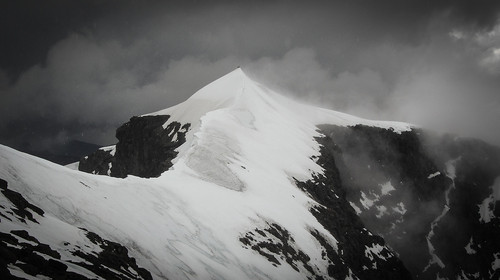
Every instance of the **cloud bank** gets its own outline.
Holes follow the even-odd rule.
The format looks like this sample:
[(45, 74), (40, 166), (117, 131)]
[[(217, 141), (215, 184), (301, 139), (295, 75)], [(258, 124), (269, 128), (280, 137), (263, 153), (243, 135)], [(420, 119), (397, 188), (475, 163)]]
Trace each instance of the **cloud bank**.
[[(405, 121), (438, 130), (478, 137), (500, 146), (500, 134), (496, 123), (500, 118), (500, 38), (499, 5), (489, 1), (472, 4), (468, 1), (404, 2), (387, 0), (369, 4), (364, 1), (318, 1), (316, 6), (292, 1), (233, 2), (219, 1), (193, 4), (171, 1), (138, 3), (134, 1), (84, 4), (67, 7), (56, 0), (47, 6), (26, 6), (38, 8), (44, 25), (27, 25), (22, 5), (11, 8), (9, 17), (3, 17), (2, 21), (30, 27), (16, 36), (2, 24), (1, 32), (11, 43), (1, 54), (6, 57), (13, 49), (32, 50), (30, 54), (13, 62), (0, 63), (0, 118), (0, 142), (19, 148), (24, 144), (39, 149), (47, 149), (72, 139), (108, 144), (115, 142), (114, 130), (131, 116), (147, 113), (171, 106), (183, 101), (204, 85), (241, 65), (251, 76), (283, 93), (320, 106), (369, 118)], [(71, 24), (61, 32), (50, 19), (60, 14), (68, 14), (60, 19)], [(28, 31), (37, 32), (44, 28), (50, 36), (43, 42), (31, 38)], [(26, 46), (31, 42), (42, 42), (37, 45)]]

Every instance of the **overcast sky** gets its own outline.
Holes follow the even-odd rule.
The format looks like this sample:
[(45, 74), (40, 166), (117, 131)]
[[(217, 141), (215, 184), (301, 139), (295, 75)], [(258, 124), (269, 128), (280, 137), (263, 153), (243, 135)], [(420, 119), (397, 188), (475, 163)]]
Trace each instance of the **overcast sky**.
[(369, 118), (406, 121), (434, 129), (472, 136), (500, 145), (500, 1), (428, 1), (420, 0), (338, 1), (61, 1), (16, 1), (0, 0), (0, 143), (17, 148), (48, 149), (74, 139), (105, 145), (115, 143), (114, 130), (132, 116), (162, 109), (183, 101), (201, 87), (241, 65), (243, 69), (258, 80), (284, 93), (324, 107)]

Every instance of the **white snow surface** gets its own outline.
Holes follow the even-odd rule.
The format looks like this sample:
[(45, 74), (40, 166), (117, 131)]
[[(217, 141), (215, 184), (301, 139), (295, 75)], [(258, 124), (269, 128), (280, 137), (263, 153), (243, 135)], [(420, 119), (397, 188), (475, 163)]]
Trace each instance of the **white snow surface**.
[(478, 211), (480, 218), (479, 217), (480, 222), (484, 223), (488, 223), (492, 220), (491, 219), (495, 218), (494, 211), (495, 202), (499, 200), (500, 200), (500, 177), (497, 177), (494, 182), (494, 184), (490, 187), (492, 191), (491, 195), (484, 199), (482, 203), (478, 205), (479, 210)]
[[(239, 68), (233, 71), (204, 87), (197, 92), (184, 102), (172, 107), (145, 115), (170, 115), (171, 117), (164, 127), (173, 121), (184, 123), (191, 123), (191, 129), (187, 136), (188, 141), (179, 150), (182, 155), (196, 140), (196, 134), (205, 124), (217, 116), (226, 118), (224, 122), (228, 121), (227, 116), (231, 114), (231, 118), (241, 126), (254, 129), (263, 134), (277, 127), (272, 124), (278, 124), (283, 132), (287, 132), (287, 126), (298, 126), (302, 124), (314, 125), (325, 124), (333, 124), (341, 126), (353, 126), (359, 124), (391, 129), (398, 133), (410, 130), (414, 126), (407, 123), (388, 121), (379, 121), (369, 120), (336, 111), (306, 105), (287, 98), (252, 80)], [(288, 133), (282, 136), (290, 136)], [(305, 126), (310, 130), (310, 126)]]
[(464, 247), (467, 253), (467, 254), (471, 255), (477, 253), (472, 247), (473, 243), (473, 239), (471, 236), (469, 243)]
[(438, 171), (436, 172), (431, 174), (426, 178), (431, 179), (435, 177), (440, 175), (442, 173)]
[[(82, 240), (80, 227), (95, 232), (105, 239), (125, 244), (133, 257), (157, 279), (303, 279), (305, 275), (297, 272), (285, 263), (276, 267), (254, 251), (243, 248), (239, 240), (243, 233), (254, 229), (265, 221), (276, 222), (288, 230), (299, 248), (313, 259), (322, 260), (319, 244), (309, 232), (309, 228), (315, 228), (322, 234), (335, 240), (317, 221), (308, 209), (316, 203), (296, 187), (292, 178), (303, 180), (311, 179), (311, 173), (322, 173), (322, 169), (310, 157), (319, 155), (319, 147), (313, 137), (318, 135), (314, 125), (325, 123), (347, 126), (358, 124), (391, 128), (398, 132), (412, 129), (407, 123), (369, 121), (345, 114), (300, 104), (269, 90), (248, 78), (241, 69), (237, 69), (203, 88), (182, 104), (149, 115), (171, 115), (170, 121), (192, 124), (185, 143), (178, 149), (179, 153), (172, 167), (158, 178), (145, 179), (132, 176), (122, 179), (84, 173), (31, 156), (0, 145), (0, 177), (9, 183), (9, 188), (21, 193), (26, 199), (46, 212), (44, 217), (37, 217), (41, 224), (30, 223), (22, 225), (2, 219), (1, 231), (27, 228), (34, 237), (55, 249), (61, 247), (61, 240), (69, 240), (76, 244)], [(61, 258), (69, 260), (75, 257), (68, 253)], [(113, 146), (104, 149), (114, 151)]]
[(381, 193), (382, 195), (386, 195), (390, 193), (390, 192), (395, 190), (395, 189), (390, 180), (389, 181), (385, 183), (380, 185), (381, 187)]

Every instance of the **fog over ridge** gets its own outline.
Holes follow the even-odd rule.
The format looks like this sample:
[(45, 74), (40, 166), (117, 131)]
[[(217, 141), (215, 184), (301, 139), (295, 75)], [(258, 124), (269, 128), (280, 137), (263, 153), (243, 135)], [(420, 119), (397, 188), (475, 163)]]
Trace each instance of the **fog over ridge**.
[(101, 3), (97, 1), (76, 1), (72, 4), (49, 0), (45, 6), (29, 0), (3, 4), (0, 33), (8, 44), (0, 49), (0, 91), (2, 98), (0, 105), (0, 143), (20, 148), (25, 144), (37, 149), (46, 149), (72, 139), (108, 144), (115, 142), (114, 130), (131, 116), (151, 112), (174, 105), (184, 100), (204, 85), (240, 66), (259, 81), (306, 102), (367, 118), (406, 121), (441, 131), (448, 131), (465, 136), (474, 136), (500, 146), (500, 134), (496, 123), (500, 116), (500, 36), (499, 5), (490, 1), (406, 1), (404, 6), (397, 1), (387, 0), (368, 4), (362, 1), (319, 1), (309, 4), (291, 1), (259, 1), (254, 3), (218, 1), (213, 2), (147, 1), (141, 4), (133, 1)]

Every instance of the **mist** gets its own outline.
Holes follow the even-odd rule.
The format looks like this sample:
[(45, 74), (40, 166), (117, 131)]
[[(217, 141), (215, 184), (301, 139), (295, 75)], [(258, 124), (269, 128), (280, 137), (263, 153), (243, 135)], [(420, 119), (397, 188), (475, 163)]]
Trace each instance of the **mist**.
[(480, 138), (500, 146), (500, 131), (496, 122), (500, 117), (500, 38), (499, 5), (486, 1), (473, 5), (466, 2), (434, 1), (430, 4), (412, 0), (405, 5), (390, 0), (368, 5), (364, 2), (318, 1), (314, 5), (290, 1), (281, 1), (186, 3), (173, 1), (137, 3), (133, 1), (101, 3), (96, 2), (65, 4), (59, 1), (48, 1), (45, 7), (30, 1), (21, 1), (17, 4), (4, 4), (1, 33), (8, 44), (0, 50), (2, 57), (0, 65), (0, 118), (0, 143), (19, 148), (23, 142), (37, 149), (49, 149), (73, 139), (105, 145), (115, 143), (114, 130), (132, 116), (148, 113), (178, 104), (208, 83), (240, 66), (252, 77), (284, 94), (311, 104), (368, 118), (403, 121), (440, 131)]

